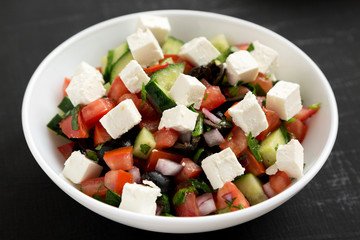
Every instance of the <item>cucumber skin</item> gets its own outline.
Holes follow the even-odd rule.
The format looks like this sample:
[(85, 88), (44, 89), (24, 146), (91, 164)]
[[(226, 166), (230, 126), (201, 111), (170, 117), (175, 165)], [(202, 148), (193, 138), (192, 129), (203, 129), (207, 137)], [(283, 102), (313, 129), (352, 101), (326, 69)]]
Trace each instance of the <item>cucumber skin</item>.
[(174, 37), (170, 36), (169, 36), (165, 42), (162, 47), (163, 54), (178, 54), (180, 51), (181, 46), (184, 45), (184, 42)]
[(146, 84), (145, 89), (147, 93), (147, 97), (151, 103), (159, 113), (161, 113), (166, 110), (168, 109), (176, 106), (176, 104), (167, 94), (155, 81), (150, 81)]
[(130, 50), (127, 50), (113, 65), (111, 70), (110, 77), (110, 83), (114, 82), (113, 81), (116, 77), (130, 61), (134, 59), (132, 55)]
[(264, 201), (268, 199), (266, 195), (263, 190), (261, 181), (254, 175), (250, 173), (243, 175), (234, 181), (234, 183), (237, 187), (244, 195), (247, 199), (249, 201), (250, 205), (254, 205)]
[(268, 167), (272, 165), (276, 162), (276, 148), (277, 146), (286, 144), (286, 142), (284, 138), (280, 128), (278, 128), (269, 135), (260, 143), (259, 152), (263, 159), (264, 164), (267, 168)]

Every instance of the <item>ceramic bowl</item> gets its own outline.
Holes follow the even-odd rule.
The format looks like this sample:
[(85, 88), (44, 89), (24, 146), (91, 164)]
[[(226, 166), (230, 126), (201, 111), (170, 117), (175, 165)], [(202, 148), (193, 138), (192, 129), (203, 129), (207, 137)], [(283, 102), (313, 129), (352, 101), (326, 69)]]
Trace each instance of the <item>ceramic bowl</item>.
[(281, 36), (265, 28), (250, 22), (236, 18), (213, 13), (182, 10), (165, 10), (146, 13), (168, 17), (172, 28), (170, 35), (186, 41), (198, 36), (213, 37), (221, 33), (225, 34), (231, 44), (249, 42), (258, 40), (279, 52), (279, 68), (275, 75), (280, 79), (299, 83), (304, 106), (321, 102), (321, 110), (310, 120), (308, 133), (303, 143), (305, 151), (305, 163), (304, 176), (283, 192), (264, 202), (243, 210), (224, 214), (192, 218), (184, 217), (147, 216), (123, 210), (107, 205), (87, 196), (81, 192), (68, 181), (61, 176), (64, 160), (57, 150), (57, 146), (63, 144), (64, 140), (47, 129), (46, 124), (58, 111), (57, 106), (62, 98), (62, 86), (64, 77), (70, 76), (81, 61), (85, 61), (94, 66), (100, 66), (100, 60), (107, 52), (126, 40), (127, 36), (134, 32), (139, 15), (144, 13), (130, 14), (105, 21), (88, 28), (70, 38), (53, 50), (42, 62), (35, 71), (28, 84), (23, 101), (22, 112), (22, 119), (24, 134), (28, 145), (35, 159), (47, 175), (51, 178), (54, 183), (75, 200), (92, 211), (119, 223), (142, 229), (161, 232), (186, 233), (210, 231), (225, 228), (243, 223), (258, 217), (274, 209), (288, 200), (303, 188), (316, 175), (328, 158), (336, 138), (338, 126), (338, 115), (335, 97), (327, 79), (318, 67), (306, 54), (293, 44)]

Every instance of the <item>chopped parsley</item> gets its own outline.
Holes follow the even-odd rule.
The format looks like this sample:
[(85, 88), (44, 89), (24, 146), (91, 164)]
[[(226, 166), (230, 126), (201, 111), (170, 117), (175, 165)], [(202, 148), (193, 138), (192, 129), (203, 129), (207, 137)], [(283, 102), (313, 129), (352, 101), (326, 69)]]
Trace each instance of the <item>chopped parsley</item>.
[(253, 44), (254, 43), (250, 43), (249, 47), (247, 49), (248, 52), (250, 52), (254, 50), (255, 48)]
[(149, 145), (145, 144), (141, 144), (140, 147), (140, 151), (144, 154), (146, 155), (149, 151), (151, 148)]
[(248, 145), (251, 152), (258, 161), (259, 162), (261, 163), (263, 160), (259, 152), (259, 147), (260, 147), (259, 143), (257, 139), (252, 137), (252, 133), (250, 132), (249, 132), (247, 140)]

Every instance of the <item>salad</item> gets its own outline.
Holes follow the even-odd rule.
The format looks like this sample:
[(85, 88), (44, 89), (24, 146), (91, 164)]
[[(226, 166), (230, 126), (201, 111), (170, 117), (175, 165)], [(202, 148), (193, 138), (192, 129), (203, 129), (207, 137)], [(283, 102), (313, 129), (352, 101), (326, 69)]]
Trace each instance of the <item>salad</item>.
[(230, 44), (225, 35), (220, 34), (209, 39), (201, 36), (186, 42), (171, 35), (171, 27), (166, 17), (143, 15), (139, 19), (136, 31), (127, 37), (126, 41), (108, 52), (101, 60), (98, 68), (81, 61), (72, 76), (65, 78), (63, 85), (63, 98), (57, 107), (62, 111), (50, 120), (46, 127), (70, 141), (57, 148), (65, 159), (62, 175), (74, 184), (78, 185), (83, 193), (104, 203), (130, 211), (151, 215), (174, 216), (202, 216), (237, 211), (265, 201), (285, 190), (294, 180), (303, 177), (304, 159), (304, 150), (301, 144), (306, 135), (308, 119), (320, 109), (320, 103), (303, 107), (300, 94), (300, 85), (286, 80), (278, 80), (275, 74), (279, 64), (277, 51), (258, 41), (248, 43)]

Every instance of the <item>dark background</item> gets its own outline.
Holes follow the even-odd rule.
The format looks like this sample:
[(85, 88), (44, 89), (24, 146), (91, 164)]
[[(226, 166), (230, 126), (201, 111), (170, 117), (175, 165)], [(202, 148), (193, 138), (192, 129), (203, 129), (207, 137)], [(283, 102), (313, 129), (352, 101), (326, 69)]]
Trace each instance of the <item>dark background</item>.
[[(360, 239), (360, 155), (359, 140), (360, 116), (359, 112), (360, 94), (360, 24), (360, 1), (301, 1), (211, 0), (197, 1), (193, 0), (163, 1), (110, 1), (98, 0), (94, 1), (76, 0), (49, 1), (45, 0), (28, 1), (2, 0), (0, 4), (0, 94), (1, 98), (0, 165), (0, 239), (88, 239), (141, 237), (154, 239), (159, 238), (188, 237), (183, 235), (162, 234), (140, 230), (113, 222), (90, 211), (76, 202), (59, 189), (40, 168), (29, 151), (25, 141), (21, 125), (21, 107), (23, 95), (30, 77), (42, 60), (57, 46), (71, 36), (95, 23), (125, 14), (147, 10), (170, 9), (189, 9), (215, 12), (241, 18), (258, 24), (273, 30), (296, 44), (316, 62), (327, 77), (335, 93), (339, 110), (339, 130), (337, 140), (328, 161), (309, 185), (293, 198), (275, 210), (259, 218), (238, 226), (218, 231), (216, 236), (249, 239)], [(211, 237), (214, 233), (191, 234), (195, 237)]]

